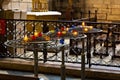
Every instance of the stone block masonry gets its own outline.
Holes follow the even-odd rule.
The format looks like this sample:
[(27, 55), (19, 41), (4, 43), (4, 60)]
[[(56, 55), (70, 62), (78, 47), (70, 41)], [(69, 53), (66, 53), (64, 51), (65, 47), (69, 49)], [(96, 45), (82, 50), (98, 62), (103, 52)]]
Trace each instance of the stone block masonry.
[(110, 22), (114, 21), (118, 21), (119, 23), (120, 19), (120, 1), (118, 0), (86, 0), (87, 5), (86, 3), (86, 9), (89, 10), (93, 11), (93, 10), (97, 9), (98, 13), (98, 17), (97, 15), (98, 18), (98, 21), (110, 21)]
[[(92, 13), (94, 13), (96, 9), (98, 13), (97, 16), (98, 21), (115, 22), (114, 21), (120, 22), (120, 1), (118, 0), (72, 0), (74, 1), (73, 6), (73, 11), (75, 11), (74, 13), (76, 14), (80, 14), (81, 11), (84, 11), (84, 13), (88, 13), (89, 9), (91, 12)], [(54, 3), (58, 4), (57, 5), (54, 5), (57, 10), (66, 11), (65, 10), (67, 8), (67, 6), (68, 2), (65, 0), (63, 0), (65, 2), (61, 2), (65, 4), (63, 5), (59, 4), (56, 3), (60, 2), (61, 0), (56, 0), (59, 1)], [(73, 17), (80, 18), (80, 15), (72, 15)], [(64, 10), (61, 10), (63, 9), (61, 6), (65, 6), (64, 7)], [(89, 15), (87, 14), (85, 15), (83, 16), (85, 16)], [(74, 10), (77, 10), (77, 13), (76, 11)], [(64, 16), (64, 11), (63, 13)]]

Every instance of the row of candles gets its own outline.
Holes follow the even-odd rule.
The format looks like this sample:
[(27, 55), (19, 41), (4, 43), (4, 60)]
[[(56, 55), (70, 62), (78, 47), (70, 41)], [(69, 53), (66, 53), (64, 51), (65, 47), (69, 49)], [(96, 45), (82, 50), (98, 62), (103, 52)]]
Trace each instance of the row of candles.
[[(88, 32), (88, 31), (93, 29), (93, 26), (86, 26), (84, 21), (83, 23), (82, 21), (82, 25), (79, 25), (79, 28), (78, 26), (74, 26), (74, 24), (71, 28), (69, 27), (61, 27), (60, 29), (58, 28), (54, 30), (50, 30), (48, 33), (55, 34), (56, 36), (54, 37), (59, 37), (59, 38), (67, 34), (72, 34), (72, 36), (76, 36), (75, 37), (79, 35), (79, 31), (76, 29), (81, 28), (83, 32)], [(44, 38), (45, 41), (49, 41), (51, 39), (50, 35), (47, 35), (47, 33), (42, 33), (42, 32), (35, 31), (33, 35), (28, 35), (30, 36), (26, 35), (25, 35), (23, 39), (24, 41), (25, 42), (34, 41), (38, 38)]]

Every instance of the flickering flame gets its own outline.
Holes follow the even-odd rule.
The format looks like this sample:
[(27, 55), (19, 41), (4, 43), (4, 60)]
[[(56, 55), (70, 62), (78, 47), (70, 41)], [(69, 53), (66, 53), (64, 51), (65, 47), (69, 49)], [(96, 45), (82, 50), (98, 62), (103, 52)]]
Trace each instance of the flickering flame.
[(66, 30), (67, 31), (70, 29), (67, 27)]
[(75, 30), (73, 33), (74, 36), (77, 36), (78, 34), (77, 30), (76, 32)]
[(66, 32), (67, 31), (62, 31), (62, 35), (63, 33), (65, 36)]
[(85, 22), (82, 22), (82, 26), (85, 26)]
[(45, 40), (48, 41), (50, 40), (50, 37), (49, 36), (45, 36)]
[(50, 30), (51, 33), (54, 33), (56, 31), (54, 30)]
[(29, 39), (27, 35), (26, 34), (23, 40), (24, 40), (26, 43)]
[(59, 30), (57, 33), (57, 37), (58, 35), (60, 37), (62, 34)]
[(84, 27), (84, 31), (87, 32), (88, 30), (87, 26), (85, 29)]
[(36, 30), (34, 33), (35, 38), (36, 37), (40, 36), (39, 35), (39, 34)]
[(89, 26), (89, 29), (92, 30), (93, 28), (93, 26)]

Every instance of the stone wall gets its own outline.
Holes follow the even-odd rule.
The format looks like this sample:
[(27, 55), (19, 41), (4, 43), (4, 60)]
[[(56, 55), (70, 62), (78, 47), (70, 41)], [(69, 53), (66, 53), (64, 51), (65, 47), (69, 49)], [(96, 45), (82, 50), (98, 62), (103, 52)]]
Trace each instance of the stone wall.
[(86, 0), (86, 10), (91, 10), (93, 13), (95, 9), (96, 10), (98, 11), (98, 16), (97, 16), (99, 21), (120, 21), (120, 1), (118, 0)]
[[(82, 17), (83, 18), (84, 16), (84, 18), (88, 17), (88, 11), (90, 11), (92, 13), (91, 16), (92, 17), (96, 16), (95, 15), (95, 10), (97, 10), (97, 14), (98, 12), (97, 16), (98, 21), (107, 21), (112, 22), (110, 21), (116, 22), (120, 22), (120, 0), (71, 0), (73, 1), (72, 5), (72, 9), (68, 9), (69, 6), (68, 1), (69, 0), (48, 0), (49, 2), (49, 10), (58, 11), (62, 12), (62, 16), (61, 19), (65, 19), (67, 15), (68, 18), (68, 13), (71, 12), (71, 15), (69, 15), (73, 18), (71, 19), (78, 19)], [(4, 5), (3, 7), (4, 9), (8, 9), (8, 10), (12, 8), (12, 10), (16, 9), (20, 9), (20, 11), (29, 11), (29, 8), (31, 11), (32, 0), (22, 0), (19, 2), (18, 0), (5, 0), (8, 1), (14, 1), (11, 3), (8, 4), (10, 5)], [(83, 13), (82, 15), (81, 17), (81, 13)], [(16, 3), (14, 2), (16, 1)]]
[[(95, 10), (97, 10), (98, 14), (97, 13), (98, 21), (107, 21), (112, 22), (110, 21), (120, 22), (120, 1), (118, 0), (73, 0), (73, 7), (72, 5), (73, 11), (73, 15), (72, 13), (73, 18), (80, 18), (80, 13), (82, 12), (84, 13), (84, 17), (86, 17), (89, 15), (87, 14), (89, 10), (90, 10), (92, 14), (91, 16), (94, 17)], [(56, 10), (62, 11), (62, 12), (64, 16), (68, 6), (68, 0), (52, 0), (56, 2), (53, 3), (55, 4), (52, 8)]]
[[(51, 8), (50, 10), (54, 10), (59, 11), (62, 13), (62, 19), (63, 19), (67, 18), (65, 17), (68, 16), (69, 11), (70, 12), (73, 14), (71, 15), (73, 19), (77, 19), (80, 18), (81, 7), (82, 6), (78, 4), (80, 4), (80, 0), (73, 0), (72, 3), (72, 7), (71, 5), (72, 9), (71, 10), (69, 4), (68, 0), (52, 0), (52, 4), (48, 4), (53, 6)], [(69, 15), (70, 15), (70, 14), (69, 13)]]

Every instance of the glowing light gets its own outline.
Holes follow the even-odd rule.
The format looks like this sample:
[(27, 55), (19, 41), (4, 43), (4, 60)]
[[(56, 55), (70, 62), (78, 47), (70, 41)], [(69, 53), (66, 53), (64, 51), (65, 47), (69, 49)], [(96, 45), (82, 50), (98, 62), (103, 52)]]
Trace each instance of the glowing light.
[(54, 33), (56, 31), (54, 30), (50, 30), (51, 33)]
[(26, 43), (29, 39), (27, 35), (26, 34), (23, 40), (24, 40)]
[(82, 26), (84, 27), (85, 26), (85, 22), (82, 22)]
[(77, 31), (73, 31), (72, 35), (73, 34), (75, 36), (79, 35), (78, 34), (78, 32)]
[(69, 31), (69, 28), (67, 26), (66, 31)]
[(57, 33), (58, 38), (59, 37), (63, 34), (59, 31)]
[(85, 32), (88, 32), (88, 28), (86, 26), (84, 29)]
[(66, 31), (62, 31), (62, 33), (64, 36), (67, 32)]
[(89, 29), (92, 30), (93, 28), (93, 26), (89, 26)]
[(36, 30), (34, 33), (35, 38), (36, 37), (40, 36), (39, 35), (39, 34)]
[(45, 40), (48, 41), (50, 40), (50, 37), (49, 36), (45, 36)]

